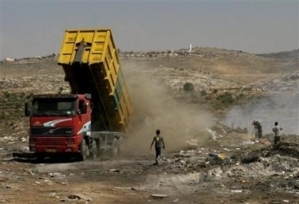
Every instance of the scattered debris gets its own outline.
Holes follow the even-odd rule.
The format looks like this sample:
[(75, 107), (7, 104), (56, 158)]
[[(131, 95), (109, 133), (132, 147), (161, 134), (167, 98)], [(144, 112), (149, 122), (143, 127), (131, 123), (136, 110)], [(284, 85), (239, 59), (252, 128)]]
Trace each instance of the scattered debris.
[(76, 200), (85, 201), (92, 201), (93, 199), (85, 195), (81, 194), (72, 194), (70, 195), (65, 198), (60, 199), (61, 202), (72, 201)]
[(120, 170), (118, 169), (109, 169), (109, 172), (113, 172), (120, 173)]
[(180, 200), (178, 198), (176, 199), (171, 202), (176, 203)]
[(156, 198), (164, 198), (168, 197), (168, 195), (162, 194), (152, 194), (151, 197)]
[(232, 193), (242, 193), (244, 191), (241, 189), (237, 189), (235, 190), (231, 190)]
[(56, 173), (49, 173), (48, 176), (52, 178), (57, 178), (58, 179), (65, 178), (65, 175), (62, 174), (58, 172), (54, 172)]

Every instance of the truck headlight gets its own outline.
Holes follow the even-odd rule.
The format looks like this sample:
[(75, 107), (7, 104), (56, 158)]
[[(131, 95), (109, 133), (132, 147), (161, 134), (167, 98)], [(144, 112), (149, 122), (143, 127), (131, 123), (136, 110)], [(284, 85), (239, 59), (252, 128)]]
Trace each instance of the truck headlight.
[(73, 145), (74, 143), (74, 139), (72, 138), (68, 139), (67, 140), (67, 144), (69, 145)]

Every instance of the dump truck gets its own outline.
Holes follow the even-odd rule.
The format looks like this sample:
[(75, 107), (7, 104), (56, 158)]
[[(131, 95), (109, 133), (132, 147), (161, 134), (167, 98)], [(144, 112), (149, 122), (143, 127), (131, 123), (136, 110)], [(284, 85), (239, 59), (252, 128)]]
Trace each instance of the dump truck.
[(29, 117), (30, 124), (29, 147), (30, 151), (35, 153), (38, 160), (42, 160), (46, 157), (61, 155), (68, 157), (72, 155), (77, 155), (82, 161), (89, 157), (96, 158), (100, 152), (111, 149), (114, 154), (118, 154), (121, 149), (121, 143), (127, 134), (132, 112), (131, 102), (120, 63), (116, 46), (113, 38), (111, 29), (70, 29), (65, 31), (60, 52), (58, 58), (58, 63), (62, 68), (65, 74), (64, 80), (70, 85), (70, 93), (44, 94), (38, 94), (33, 96), (31, 101), (25, 103), (25, 115)]

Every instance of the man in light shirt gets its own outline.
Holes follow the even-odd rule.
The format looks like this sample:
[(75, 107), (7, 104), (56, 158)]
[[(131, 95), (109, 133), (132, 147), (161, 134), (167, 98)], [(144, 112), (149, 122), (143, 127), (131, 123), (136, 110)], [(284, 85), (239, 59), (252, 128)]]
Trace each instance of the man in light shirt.
[(275, 122), (275, 127), (271, 130), (273, 131), (275, 135), (274, 136), (274, 143), (275, 145), (279, 143), (280, 141), (280, 131), (283, 129), (279, 127), (278, 122)]

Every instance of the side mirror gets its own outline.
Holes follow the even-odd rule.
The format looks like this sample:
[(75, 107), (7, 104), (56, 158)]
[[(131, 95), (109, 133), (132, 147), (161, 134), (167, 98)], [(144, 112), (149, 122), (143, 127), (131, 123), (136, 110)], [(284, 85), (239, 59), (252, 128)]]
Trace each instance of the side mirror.
[(26, 101), (24, 110), (25, 112), (25, 116), (29, 116), (31, 113), (31, 112), (28, 107), (28, 103)]
[(83, 114), (86, 114), (87, 112), (87, 104), (83, 104), (80, 111), (82, 115)]

